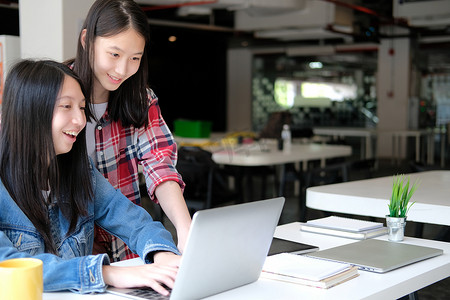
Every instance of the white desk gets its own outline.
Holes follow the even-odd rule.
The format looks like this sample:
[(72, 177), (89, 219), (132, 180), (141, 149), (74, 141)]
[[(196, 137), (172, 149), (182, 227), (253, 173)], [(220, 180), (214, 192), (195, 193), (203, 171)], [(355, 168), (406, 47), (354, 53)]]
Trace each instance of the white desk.
[[(331, 158), (350, 156), (352, 152), (351, 146), (341, 145), (331, 145), (310, 143), (308, 144), (293, 144), (289, 154), (277, 149), (277, 144), (273, 142), (257, 143), (248, 145), (244, 145), (234, 148), (213, 152), (212, 158), (218, 165), (228, 165), (241, 167), (245, 168), (249, 167), (266, 166), (282, 166), (279, 172), (281, 175), (278, 195), (282, 196), (285, 182), (285, 172), (284, 165), (290, 163), (298, 163), (303, 162), (303, 169), (306, 170), (307, 166), (305, 162), (313, 160), (320, 160), (322, 166), (325, 166), (325, 160)], [(242, 179), (238, 182), (239, 190), (243, 192)], [(248, 189), (250, 201), (252, 199), (252, 187)], [(246, 178), (246, 171), (244, 170), (241, 175)]]
[(234, 149), (224, 150), (214, 152), (212, 156), (213, 160), (218, 164), (240, 166), (258, 166), (279, 165), (289, 163), (303, 162), (313, 160), (322, 160), (339, 157), (350, 156), (352, 152), (351, 146), (339, 145), (313, 144), (293, 144), (290, 153), (286, 153), (277, 149), (275, 144), (269, 143), (262, 145), (257, 143), (249, 145), (244, 145)]
[(338, 137), (352, 136), (353, 137), (360, 137), (364, 139), (364, 142), (361, 143), (361, 159), (369, 159), (374, 157), (372, 140), (377, 137), (377, 133), (376, 129), (368, 128), (343, 128), (335, 127), (327, 128), (323, 127), (313, 128), (314, 135), (318, 135), (331, 136), (335, 138)]
[(433, 164), (434, 148), (433, 136), (430, 131), (426, 130), (399, 130), (397, 131), (393, 131), (389, 132), (392, 136), (392, 157), (398, 161), (402, 155), (402, 138), (406, 139), (408, 137), (413, 137), (415, 140), (415, 159), (417, 162), (421, 161), (421, 149), (420, 145), (421, 137), (425, 137), (426, 142), (427, 146), (427, 158), (426, 160), (428, 164)]
[[(239, 299), (331, 299), (396, 299), (450, 276), (450, 243), (411, 238), (406, 237), (404, 243), (414, 244), (439, 248), (445, 250), (443, 255), (411, 265), (383, 274), (372, 273), (365, 271), (359, 271), (360, 275), (356, 278), (327, 290), (312, 288), (304, 286), (260, 279), (255, 283), (208, 298), (212, 300)], [(348, 239), (310, 233), (300, 231), (300, 223), (297, 222), (278, 226), (274, 236), (292, 240), (317, 245), (321, 250), (357, 241)], [(387, 236), (378, 238), (386, 240)]]
[[(308, 188), (306, 192), (306, 203), (307, 207), (315, 209), (348, 214), (368, 216), (384, 218), (388, 212), (388, 204), (392, 190), (393, 176), (377, 178), (327, 185)], [(419, 178), (420, 184), (411, 199), (415, 203), (411, 208), (408, 214), (408, 220), (425, 223), (444, 225), (450, 226), (450, 171), (428, 171), (424, 172), (409, 174), (412, 182)]]
[[(264, 279), (252, 283), (205, 299), (213, 300), (256, 299), (260, 300), (289, 299), (331, 299), (335, 300), (342, 299), (396, 299), (450, 276), (450, 243), (405, 237), (404, 243), (420, 245), (439, 248), (445, 250), (443, 255), (420, 262), (383, 274), (373, 273), (359, 270), (360, 276), (349, 281), (329, 289), (322, 289)], [(275, 236), (291, 240), (317, 245), (321, 250), (357, 241), (348, 239), (303, 232), (299, 231), (301, 223), (296, 222), (276, 227)], [(79, 300), (90, 299), (94, 300), (101, 299), (125, 299), (106, 294), (92, 295), (81, 295), (65, 292), (63, 293), (44, 293), (43, 300)], [(387, 239), (386, 235), (379, 239)]]

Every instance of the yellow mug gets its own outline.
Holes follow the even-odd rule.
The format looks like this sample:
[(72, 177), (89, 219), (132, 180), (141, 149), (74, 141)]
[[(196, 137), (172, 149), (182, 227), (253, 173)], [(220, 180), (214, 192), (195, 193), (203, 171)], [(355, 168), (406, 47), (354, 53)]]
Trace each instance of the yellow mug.
[(43, 290), (43, 264), (41, 260), (33, 258), (18, 258), (14, 259), (11, 259), (0, 262), (0, 300), (16, 300), (20, 299), (37, 300), (42, 300)]

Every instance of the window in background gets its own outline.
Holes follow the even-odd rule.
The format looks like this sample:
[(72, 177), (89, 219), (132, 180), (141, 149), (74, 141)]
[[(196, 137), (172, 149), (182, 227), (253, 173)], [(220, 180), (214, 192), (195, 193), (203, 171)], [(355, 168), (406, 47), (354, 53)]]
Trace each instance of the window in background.
[(253, 67), (252, 96), (252, 125), (254, 131), (260, 131), (267, 122), (270, 114), (279, 111), (289, 111), (293, 117), (293, 126), (298, 128), (327, 126), (356, 127), (375, 127), (377, 122), (376, 109), (376, 53), (345, 54), (315, 57), (290, 57), (281, 54), (259, 55), (254, 56)]
[(345, 100), (352, 100), (356, 99), (357, 95), (357, 88), (355, 84), (324, 83), (322, 82), (302, 82), (301, 85), (301, 94), (302, 98), (311, 99), (318, 99), (323, 98), (328, 99), (332, 101), (337, 101), (341, 102)]
[(299, 83), (295, 81), (287, 79), (276, 79), (274, 89), (274, 97), (277, 104), (284, 108), (288, 109), (294, 107), (295, 97), (297, 96)]

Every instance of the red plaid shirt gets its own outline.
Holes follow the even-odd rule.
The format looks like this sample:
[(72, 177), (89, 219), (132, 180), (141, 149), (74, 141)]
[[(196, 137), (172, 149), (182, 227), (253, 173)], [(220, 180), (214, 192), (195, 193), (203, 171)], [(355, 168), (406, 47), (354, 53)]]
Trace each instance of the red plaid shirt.
[[(181, 177), (175, 168), (177, 157), (177, 146), (170, 131), (161, 114), (157, 98), (152, 90), (148, 90), (149, 102), (148, 116), (149, 124), (147, 128), (143, 127), (137, 128), (131, 127), (123, 127), (120, 122), (111, 122), (107, 110), (96, 126), (95, 133), (95, 145), (97, 160), (97, 168), (111, 184), (114, 188), (119, 189), (130, 201), (141, 206), (139, 183), (138, 164), (142, 165), (148, 193), (154, 202), (159, 203), (153, 192), (159, 184), (166, 181), (177, 181), (184, 190), (184, 184)], [(111, 235), (97, 226), (95, 232), (95, 243), (106, 244), (111, 261), (117, 261), (137, 257), (121, 240)]]

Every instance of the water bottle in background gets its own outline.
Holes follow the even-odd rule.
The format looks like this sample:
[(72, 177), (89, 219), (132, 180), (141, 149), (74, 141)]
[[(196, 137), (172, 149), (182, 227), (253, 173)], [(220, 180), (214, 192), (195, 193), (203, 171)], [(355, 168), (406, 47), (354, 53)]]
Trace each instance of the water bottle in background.
[(284, 124), (283, 127), (281, 135), (281, 137), (283, 145), (283, 152), (288, 153), (291, 151), (292, 137), (290, 128), (288, 124)]

